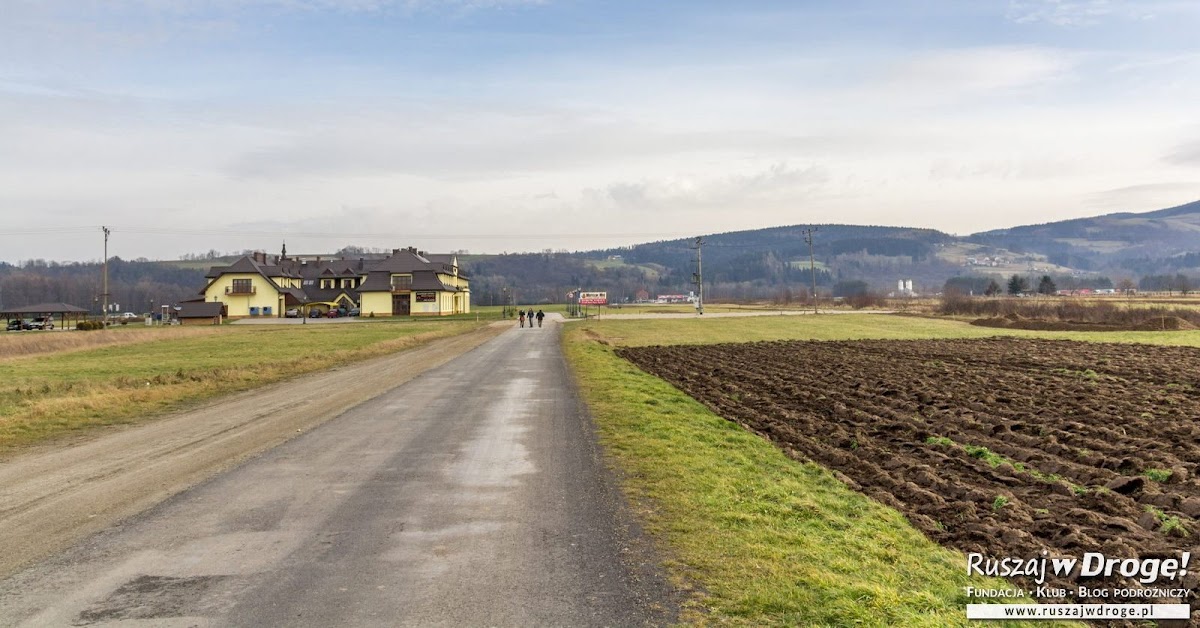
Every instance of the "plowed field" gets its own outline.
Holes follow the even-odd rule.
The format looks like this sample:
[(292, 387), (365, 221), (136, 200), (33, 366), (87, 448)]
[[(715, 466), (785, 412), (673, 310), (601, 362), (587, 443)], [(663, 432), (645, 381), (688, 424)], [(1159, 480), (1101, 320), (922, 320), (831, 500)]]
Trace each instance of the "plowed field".
[[(1048, 340), (988, 339), (978, 340), (787, 342), (619, 349), (619, 354), (691, 395), (725, 417), (766, 436), (792, 455), (832, 468), (848, 485), (903, 512), (925, 535), (946, 546), (996, 557), (1081, 556), (1086, 552), (1102, 552), (1111, 558), (1178, 558), (1181, 550), (1200, 554), (1200, 468), (1200, 349), (1082, 343)], [(1049, 584), (1074, 590), (1077, 586), (1146, 587), (1118, 578), (1050, 579)], [(1197, 591), (1199, 565), (1194, 563), (1182, 586)], [(1111, 602), (1121, 600), (1071, 597), (1080, 601)], [(1129, 602), (1148, 603), (1152, 598), (1124, 598)], [(1154, 586), (1181, 587), (1164, 579)], [(1022, 584), (1033, 588), (1031, 579), (1016, 578)]]

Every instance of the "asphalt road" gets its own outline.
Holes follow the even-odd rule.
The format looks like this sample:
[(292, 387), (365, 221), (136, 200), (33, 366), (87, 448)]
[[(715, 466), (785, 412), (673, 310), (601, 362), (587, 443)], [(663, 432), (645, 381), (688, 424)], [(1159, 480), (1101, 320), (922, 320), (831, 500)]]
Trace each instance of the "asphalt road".
[(586, 413), (574, 393), (559, 347), (558, 324), (536, 329), (512, 329), (465, 354), (347, 412), (325, 424), (130, 519), (90, 537), (55, 556), (0, 582), (0, 625), (277, 626), (547, 626), (663, 624), (675, 618), (672, 597), (602, 464)]

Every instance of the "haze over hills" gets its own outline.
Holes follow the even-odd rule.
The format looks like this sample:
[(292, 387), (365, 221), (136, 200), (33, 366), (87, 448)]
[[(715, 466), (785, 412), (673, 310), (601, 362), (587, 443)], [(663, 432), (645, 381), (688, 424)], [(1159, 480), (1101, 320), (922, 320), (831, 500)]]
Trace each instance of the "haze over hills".
[[(885, 294), (894, 290), (899, 279), (910, 279), (919, 293), (938, 293), (949, 278), (1049, 274), (1061, 283), (1143, 281), (1152, 289), (1150, 280), (1176, 274), (1200, 275), (1200, 200), (1180, 206), (1146, 213), (1119, 213), (956, 236), (936, 230), (890, 226), (814, 225), (812, 253), (819, 291), (825, 292), (868, 289)], [(696, 254), (694, 238), (645, 243), (628, 247), (578, 252), (550, 252), (492, 255), (461, 255), (460, 262), (471, 277), (474, 304), (499, 304), (508, 290), (524, 303), (560, 301), (572, 289), (607, 290), (612, 301), (634, 299), (642, 290), (651, 296), (691, 291)], [(714, 299), (787, 299), (807, 294), (812, 278), (805, 224), (704, 235), (703, 256), (706, 293)], [(62, 264), (40, 261), (17, 266), (0, 263), (0, 306), (60, 300), (87, 306), (100, 291), (100, 264)], [(206, 266), (228, 263), (228, 257), (183, 262), (115, 261), (109, 265), (112, 300), (142, 309), (142, 302), (173, 302), (193, 296), (203, 285)], [(362, 249), (349, 247), (332, 255), (358, 256)]]
[(1099, 216), (982, 232), (968, 237), (971, 242), (1001, 247), (1017, 252), (1031, 251), (1048, 256), (1051, 262), (1083, 270), (1106, 270), (1126, 268), (1120, 263), (1127, 260), (1160, 260), (1163, 267), (1174, 267), (1171, 257), (1200, 250), (1200, 200), (1176, 207), (1145, 213), (1116, 213)]

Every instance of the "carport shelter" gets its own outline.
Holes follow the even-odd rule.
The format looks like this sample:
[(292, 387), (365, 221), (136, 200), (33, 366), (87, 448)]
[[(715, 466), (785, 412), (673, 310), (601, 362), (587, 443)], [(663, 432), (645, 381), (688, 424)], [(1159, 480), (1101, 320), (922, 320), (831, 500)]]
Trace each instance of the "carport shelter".
[(73, 325), (86, 318), (88, 311), (87, 309), (60, 302), (58, 303), (43, 303), (0, 311), (0, 316), (6, 320), (16, 318), (25, 318), (42, 316), (51, 317), (57, 316), (59, 320), (58, 327), (62, 330), (68, 328), (67, 322), (71, 321)]

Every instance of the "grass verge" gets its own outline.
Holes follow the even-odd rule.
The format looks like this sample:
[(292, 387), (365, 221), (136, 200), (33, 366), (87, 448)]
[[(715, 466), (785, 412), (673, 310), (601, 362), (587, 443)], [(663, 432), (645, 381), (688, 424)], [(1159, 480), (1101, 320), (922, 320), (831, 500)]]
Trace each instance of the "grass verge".
[(223, 326), (214, 332), (160, 336), (156, 342), (140, 342), (0, 360), (0, 453), (97, 426), (137, 422), (188, 403), (261, 386), (299, 375), (402, 350), (439, 338), (464, 333), (482, 326), (472, 321), (447, 321), (439, 322), (393, 322), (370, 325), (252, 326)]
[(645, 525), (666, 550), (669, 571), (681, 587), (695, 587), (682, 619), (690, 623), (828, 626), (863, 625), (944, 626), (965, 625), (966, 587), (1008, 588), (1005, 582), (966, 577), (965, 557), (934, 544), (909, 525), (901, 514), (852, 491), (822, 467), (793, 461), (772, 444), (711, 413), (707, 408), (659, 379), (645, 373), (613, 354), (611, 348), (591, 340), (587, 327), (580, 325), (566, 330), (565, 348), (610, 460), (624, 473), (623, 485)]

